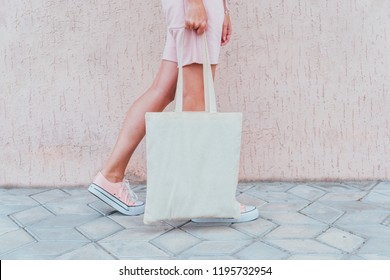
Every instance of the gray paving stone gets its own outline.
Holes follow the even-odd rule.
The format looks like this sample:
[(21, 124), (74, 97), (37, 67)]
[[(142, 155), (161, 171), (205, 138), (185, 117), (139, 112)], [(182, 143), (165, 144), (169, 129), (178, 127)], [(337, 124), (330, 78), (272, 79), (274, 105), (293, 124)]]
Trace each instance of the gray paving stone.
[(209, 225), (200, 226), (195, 224), (191, 222), (182, 227), (182, 229), (191, 234), (201, 239), (206, 240), (241, 240), (252, 239), (249, 236), (232, 228), (227, 226)]
[(40, 204), (29, 196), (15, 194), (11, 194), (7, 192), (5, 193), (0, 193), (1, 208), (14, 205), (17, 206), (24, 206), (25, 208), (32, 207)]
[(385, 225), (390, 226), (390, 215), (383, 221), (383, 225)]
[(372, 191), (382, 194), (390, 196), (390, 181), (383, 181), (385, 182), (381, 182), (372, 189)]
[(308, 201), (307, 200), (290, 193), (286, 192), (265, 192), (257, 191), (252, 189), (245, 194), (250, 195), (251, 195), (259, 198), (267, 202), (286, 202), (284, 203), (297, 202), (305, 203)]
[(373, 204), (366, 203), (361, 201), (332, 201), (328, 200), (330, 201), (320, 201), (321, 204), (343, 211), (349, 212), (350, 211), (358, 211), (362, 210), (367, 211), (372, 210), (370, 211), (377, 210), (386, 210)]
[(284, 225), (280, 226), (269, 233), (265, 236), (265, 239), (281, 239), (285, 238), (290, 239), (298, 238), (296, 239), (309, 238), (313, 238), (317, 236), (327, 229), (329, 227), (326, 225), (311, 225), (313, 224), (307, 225), (309, 224), (303, 225), (295, 225), (291, 224), (293, 225)]
[(98, 212), (84, 203), (80, 203), (72, 202), (73, 201), (68, 199), (66, 200), (58, 200), (54, 202), (46, 203), (45, 205), (49, 210), (57, 215), (91, 215), (98, 214)]
[(263, 200), (253, 196), (243, 193), (236, 197), (237, 201), (238, 201), (243, 204), (248, 205), (259, 207), (267, 203), (267, 202)]
[(300, 212), (313, 218), (314, 219), (327, 223), (331, 224), (344, 214), (344, 212), (324, 205), (317, 202), (316, 202), (301, 210)]
[(54, 215), (42, 206), (37, 206), (39, 207), (34, 207), (23, 211), (12, 214), (11, 217), (19, 223), (20, 225), (25, 226), (30, 225), (43, 220), (49, 217), (53, 217)]
[(77, 229), (91, 240), (95, 240), (93, 241), (99, 240), (106, 237), (118, 232), (124, 229), (124, 228), (117, 223), (110, 219), (106, 217), (102, 217), (77, 227)]
[(319, 225), (325, 225), (325, 223), (315, 220), (303, 214), (295, 212), (287, 212), (281, 213), (277, 212), (273, 212), (267, 211), (269, 212), (260, 212), (260, 216), (261, 216), (277, 224), (282, 225), (287, 225), (292, 224), (297, 225), (302, 224), (302, 225), (306, 224)]
[(3, 194), (9, 195), (24, 196), (30, 196), (30, 195), (42, 192), (42, 191), (46, 189), (41, 188), (37, 188), (31, 187), (27, 188), (19, 187), (0, 187), (0, 199)]
[(151, 228), (156, 227), (163, 227), (167, 225), (175, 228), (180, 227), (185, 224), (189, 222), (190, 221), (184, 220), (178, 220), (162, 221), (156, 222), (152, 224), (145, 225), (143, 221), (144, 217), (143, 215), (135, 216), (126, 216), (121, 214), (117, 212), (114, 213), (109, 215), (109, 218), (113, 220), (124, 227), (125, 228), (130, 228), (149, 227)]
[(71, 228), (57, 227), (48, 227), (44, 228), (39, 226), (34, 225), (26, 227), (26, 231), (28, 232), (38, 240), (51, 241), (55, 240), (62, 241), (78, 241), (85, 242), (89, 241), (86, 237), (72, 227)]
[(172, 228), (168, 226), (164, 227), (153, 228), (151, 227), (145, 227), (137, 229), (126, 229), (121, 231), (102, 240), (104, 242), (126, 241), (128, 242), (137, 241), (148, 241), (153, 239), (157, 237), (170, 230)]
[(365, 238), (382, 238), (390, 236), (390, 227), (384, 225), (378, 224), (379, 225), (372, 224), (368, 226), (369, 225), (363, 225), (345, 224), (341, 224), (343, 225), (339, 225), (339, 227), (349, 232), (355, 233), (356, 234)]
[(277, 227), (277, 225), (269, 221), (265, 220), (261, 218), (259, 218), (255, 220), (250, 222), (244, 223), (238, 223), (232, 224), (232, 226), (231, 227), (239, 231), (252, 236), (258, 237), (262, 236), (270, 231), (276, 227)]
[(296, 185), (295, 183), (285, 182), (262, 182), (258, 183), (255, 183), (255, 185), (251, 190), (254, 188), (260, 191), (270, 192), (274, 192), (274, 191), (278, 192), (282, 192), (286, 191), (290, 189)]
[(54, 216), (49, 218), (47, 218), (35, 224), (37, 227), (48, 228), (62, 227), (66, 227), (66, 228), (79, 226), (93, 220), (98, 218), (102, 216), (97, 213), (93, 215), (84, 215), (70, 214)]
[(190, 222), (190, 220), (168, 220), (166, 221), (165, 221), (161, 224), (167, 224), (173, 226), (175, 228), (182, 228), (180, 227)]
[(85, 242), (67, 241), (42, 241), (40, 242), (35, 242), (19, 248), (5, 256), (8, 259), (53, 259), (58, 256), (74, 249), (85, 245)]
[(46, 190), (40, 193), (38, 193), (30, 196), (32, 197), (32, 198), (42, 204), (52, 201), (65, 198), (69, 196), (70, 195), (60, 189), (52, 189), (50, 190)]
[(341, 218), (337, 220), (335, 224), (338, 225), (347, 224), (364, 225), (379, 224), (385, 221), (385, 220), (388, 215), (388, 211), (384, 210), (380, 211), (376, 210), (365, 210), (361, 211), (359, 210), (357, 211), (351, 211), (344, 214)]
[(8, 232), (0, 236), (0, 258), (1, 260), (1, 255), (24, 245), (31, 243), (36, 242), (31, 236), (22, 229), (19, 229), (14, 231)]
[(19, 226), (13, 221), (8, 217), (6, 216), (1, 216), (0, 219), (0, 236), (8, 232), (17, 230), (18, 228), (19, 230)]
[(169, 257), (169, 255), (148, 242), (144, 241), (131, 241), (125, 240), (127, 241), (120, 241), (106, 242), (100, 241), (98, 242), (104, 249), (108, 251), (112, 254), (117, 258), (122, 259), (148, 259), (165, 258)]
[(16, 225), (13, 227), (0, 227), (0, 236), (2, 235), (16, 230), (20, 228)]
[(373, 254), (363, 254), (358, 256), (366, 260), (390, 260), (390, 256), (387, 254), (375, 253), (371, 253)]
[(255, 186), (255, 183), (253, 182), (250, 182), (246, 183), (239, 183), (237, 186), (237, 191), (240, 193), (248, 191), (250, 189)]
[(171, 256), (163, 255), (165, 256), (161, 256), (147, 257), (149, 256), (143, 257), (121, 257), (120, 260), (151, 260), (155, 261), (164, 260), (174, 260), (176, 259)]
[(66, 188), (61, 190), (68, 194), (71, 196), (65, 197), (60, 201), (66, 201), (70, 203), (75, 203), (77, 204), (82, 203), (87, 204), (92, 203), (98, 201), (100, 201), (97, 197), (92, 194), (86, 189), (72, 189)]
[(288, 192), (293, 194), (304, 199), (312, 201), (316, 200), (325, 194), (326, 193), (322, 190), (318, 189), (314, 187), (303, 184), (300, 184), (288, 190)]
[(145, 225), (143, 222), (143, 215), (137, 216), (126, 216), (122, 214), (115, 212), (108, 217), (113, 220), (125, 228), (129, 229), (133, 229), (133, 228), (137, 229), (141, 227), (148, 227), (152, 228), (161, 227), (165, 227), (167, 224), (164, 222), (159, 222), (152, 225)]
[(88, 204), (89, 208), (90, 207), (99, 213), (105, 216), (108, 216), (117, 212), (116, 210), (104, 202), (100, 200), (99, 200)]
[(198, 244), (201, 240), (185, 232), (180, 229), (174, 229), (152, 240), (152, 243), (157, 247), (176, 255)]
[(316, 238), (324, 243), (325, 243), (344, 251), (348, 252), (352, 252), (357, 249), (364, 243), (365, 239), (353, 234), (334, 228), (330, 228), (324, 233), (320, 235), (320, 236)]
[(225, 255), (205, 256), (203, 255), (191, 256), (185, 256), (180, 255), (180, 256), (175, 259), (193, 260), (234, 260), (238, 259), (234, 257), (233, 256)]
[(346, 255), (348, 256), (344, 259), (349, 260), (364, 260), (366, 259), (361, 256), (354, 254), (350, 254), (352, 255)]
[(61, 260), (111, 260), (115, 259), (112, 255), (108, 253), (104, 250), (98, 245), (94, 243), (90, 243), (82, 247), (70, 252), (64, 254), (56, 258), (56, 259)]
[(279, 249), (259, 241), (257, 241), (235, 254), (239, 259), (248, 260), (277, 260), (286, 259), (289, 255), (289, 254)]
[[(383, 182), (346, 182), (315, 182), (303, 183), (275, 182), (245, 183), (237, 188), (238, 200), (244, 203), (259, 206), (260, 218), (250, 223), (234, 224), (227, 223), (205, 224), (198, 224), (187, 221), (166, 221), (151, 225), (143, 225), (143, 216), (131, 217), (122, 215), (89, 193), (86, 187), (77, 188), (55, 189), (44, 188), (38, 189), (0, 189), (0, 259), (152, 259), (156, 260), (173, 259), (284, 259), (390, 259), (387, 251), (390, 233), (389, 181)], [(142, 196), (146, 196), (145, 185), (136, 185), (133, 189)], [(338, 227), (321, 234), (333, 221)], [(48, 248), (48, 244), (61, 243), (59, 248)], [(4, 242), (13, 248), (3, 250)], [(89, 239), (101, 240), (97, 243), (90, 243)], [(361, 237), (367, 241), (358, 245)], [(33, 254), (33, 248), (42, 248)], [(59, 216), (51, 216), (51, 211), (55, 212)], [(345, 236), (350, 237), (345, 245)], [(24, 232), (19, 226), (26, 226)], [(50, 211), (46, 211), (44, 207), (49, 207)], [(243, 244), (244, 247), (235, 249)], [(72, 247), (76, 243), (80, 245)]]
[(376, 181), (343, 181), (343, 184), (349, 185), (358, 189), (368, 191), (372, 189), (378, 182)]
[(342, 253), (336, 249), (326, 245), (322, 244), (315, 240), (309, 239), (271, 239), (273, 240), (268, 240), (268, 242), (287, 251), (293, 254), (337, 254)]
[(309, 203), (308, 201), (306, 202), (271, 202), (259, 207), (258, 208), (260, 212), (264, 212), (268, 211), (275, 212), (285, 212), (283, 213), (290, 212), (296, 212), (306, 207)]
[(358, 255), (361, 256), (366, 259), (386, 259), (390, 260), (390, 236), (381, 236), (383, 237), (369, 239), (358, 251)]
[(42, 260), (49, 260), (53, 259), (53, 256), (45, 256), (35, 255), (25, 256), (16, 252), (10, 252), (12, 253), (5, 254), (0, 256), (0, 259), (3, 260)]
[(362, 201), (387, 209), (390, 209), (390, 196), (388, 195), (381, 194), (381, 193), (372, 192), (366, 196)]
[(309, 185), (323, 190), (326, 192), (340, 192), (351, 191), (355, 191), (360, 188), (358, 188), (355, 186), (349, 185), (342, 182), (316, 182), (312, 183), (309, 183)]
[(349, 191), (347, 192), (336, 192), (328, 193), (321, 197), (318, 201), (321, 202), (328, 201), (335, 202), (358, 201), (368, 194), (364, 191), (355, 191), (353, 192)]
[(36, 206), (39, 205), (36, 201), (35, 203), (37, 204), (31, 205), (0, 205), (0, 216), (5, 216), (25, 210)]
[(295, 254), (288, 258), (290, 260), (342, 260), (346, 258), (346, 255), (344, 254)]
[[(88, 190), (87, 186), (84, 186), (80, 187), (73, 187), (65, 188), (62, 190), (72, 196), (79, 197), (94, 197)], [(94, 199), (96, 200), (97, 198), (95, 197)]]
[(182, 255), (209, 256), (213, 255), (217, 256), (218, 255), (229, 255), (233, 254), (244, 247), (249, 245), (252, 242), (249, 240), (237, 240), (233, 242), (231, 241), (205, 241), (198, 244), (193, 247), (182, 253)]

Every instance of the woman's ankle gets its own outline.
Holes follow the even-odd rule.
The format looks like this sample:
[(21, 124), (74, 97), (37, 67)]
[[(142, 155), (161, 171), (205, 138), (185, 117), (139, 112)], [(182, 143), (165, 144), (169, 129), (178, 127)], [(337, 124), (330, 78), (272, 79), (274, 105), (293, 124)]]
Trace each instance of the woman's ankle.
[(122, 182), (124, 178), (124, 174), (120, 174), (115, 172), (105, 171), (107, 170), (103, 169), (100, 171), (105, 178), (109, 181), (113, 183), (115, 183)]

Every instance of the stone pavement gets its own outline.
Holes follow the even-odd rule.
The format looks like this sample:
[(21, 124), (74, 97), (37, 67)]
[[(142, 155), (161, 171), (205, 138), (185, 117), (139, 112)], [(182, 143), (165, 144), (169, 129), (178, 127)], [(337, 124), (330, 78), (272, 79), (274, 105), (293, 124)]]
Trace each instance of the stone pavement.
[[(131, 217), (121, 215), (89, 193), (86, 188), (45, 189), (41, 188), (0, 188), (0, 259), (210, 259), (390, 259), (390, 182), (374, 181), (370, 182), (316, 182), (294, 183), (279, 182), (241, 183), (238, 189), (238, 201), (258, 206), (261, 217), (253, 222), (238, 224), (197, 224), (189, 221), (171, 222), (163, 222), (152, 226), (143, 224), (142, 220), (143, 216)], [(145, 185), (133, 187), (141, 198), (145, 198)]]

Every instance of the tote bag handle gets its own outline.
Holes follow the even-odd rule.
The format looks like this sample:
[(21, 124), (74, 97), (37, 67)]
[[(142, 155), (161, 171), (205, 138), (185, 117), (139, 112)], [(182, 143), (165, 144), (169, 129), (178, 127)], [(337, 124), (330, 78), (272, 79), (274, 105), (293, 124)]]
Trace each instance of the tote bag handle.
[[(202, 36), (203, 46), (203, 70), (204, 90), (205, 112), (213, 113), (217, 112), (216, 99), (211, 67), (210, 62), (208, 49), (207, 42), (206, 32), (199, 36)], [(170, 31), (176, 33), (173, 34), (175, 38), (177, 43), (178, 65), (178, 76), (176, 89), (175, 96), (175, 112), (183, 112), (183, 59), (184, 41), (184, 37), (185, 29), (183, 28), (174, 29)]]

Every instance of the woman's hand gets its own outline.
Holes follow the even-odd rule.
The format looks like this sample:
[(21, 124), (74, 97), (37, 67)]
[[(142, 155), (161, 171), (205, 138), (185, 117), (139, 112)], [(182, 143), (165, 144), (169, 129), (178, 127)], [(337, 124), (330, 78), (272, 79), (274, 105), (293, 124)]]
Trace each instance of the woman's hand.
[(184, 0), (188, 2), (187, 3), (185, 13), (185, 28), (191, 30), (195, 30), (199, 35), (203, 33), (206, 30), (207, 26), (207, 15), (202, 0)]
[(231, 23), (230, 16), (229, 12), (226, 12), (224, 18), (222, 34), (221, 41), (221, 46), (225, 46), (230, 40), (230, 39), (232, 32), (232, 27)]

